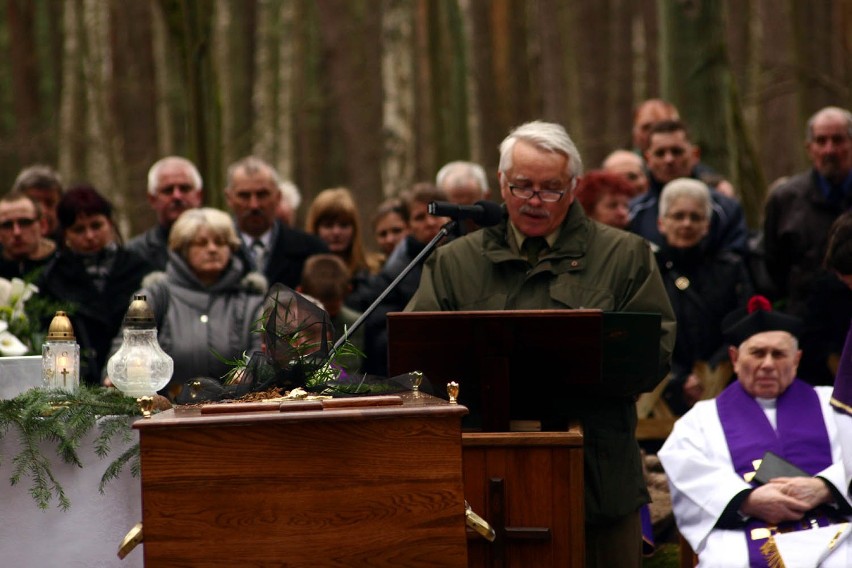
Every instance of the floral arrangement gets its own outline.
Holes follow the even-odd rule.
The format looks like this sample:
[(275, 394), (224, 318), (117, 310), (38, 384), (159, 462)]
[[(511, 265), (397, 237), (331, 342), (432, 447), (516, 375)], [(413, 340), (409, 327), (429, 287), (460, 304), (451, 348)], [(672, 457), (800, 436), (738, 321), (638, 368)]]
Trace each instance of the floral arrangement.
[(40, 350), (41, 342), (38, 331), (39, 322), (33, 313), (27, 309), (26, 303), (39, 291), (36, 286), (19, 278), (8, 280), (0, 277), (0, 356), (22, 356)]

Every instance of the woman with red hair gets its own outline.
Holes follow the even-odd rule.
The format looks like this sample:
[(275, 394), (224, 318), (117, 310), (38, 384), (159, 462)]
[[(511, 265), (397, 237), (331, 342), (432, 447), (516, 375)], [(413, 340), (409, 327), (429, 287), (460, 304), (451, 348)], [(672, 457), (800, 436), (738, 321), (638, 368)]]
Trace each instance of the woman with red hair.
[(629, 201), (635, 194), (633, 187), (621, 176), (601, 170), (592, 170), (585, 173), (580, 180), (575, 195), (588, 216), (595, 221), (621, 229), (626, 229), (628, 223)]

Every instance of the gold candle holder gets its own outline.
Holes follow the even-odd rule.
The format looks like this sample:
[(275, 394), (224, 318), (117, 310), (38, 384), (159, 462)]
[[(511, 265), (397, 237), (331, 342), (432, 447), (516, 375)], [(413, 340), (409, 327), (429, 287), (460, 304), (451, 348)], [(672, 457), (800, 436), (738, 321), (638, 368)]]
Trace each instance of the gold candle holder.
[(457, 400), (459, 392), (459, 385), (457, 382), (453, 381), (447, 384), (447, 392), (449, 396), (449, 402), (452, 404), (457, 404)]
[(420, 396), (420, 386), (422, 385), (423, 377), (423, 373), (419, 371), (414, 371), (410, 373), (411, 379), (411, 383), (412, 391), (415, 397)]
[(137, 403), (142, 413), (143, 418), (151, 418), (152, 413), (154, 405), (154, 396), (143, 396), (137, 398)]

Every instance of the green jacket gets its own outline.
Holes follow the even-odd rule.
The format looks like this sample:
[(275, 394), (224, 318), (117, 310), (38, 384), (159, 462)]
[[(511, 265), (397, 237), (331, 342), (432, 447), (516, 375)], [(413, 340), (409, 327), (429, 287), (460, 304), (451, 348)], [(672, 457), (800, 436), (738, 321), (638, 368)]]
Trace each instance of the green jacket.
[[(418, 290), (407, 306), (407, 311), (438, 311), (524, 309), (599, 309), (610, 311), (658, 313), (662, 315), (659, 382), (667, 373), (675, 338), (674, 316), (655, 259), (647, 242), (636, 235), (596, 223), (588, 219), (576, 201), (569, 209), (553, 248), (542, 255), (534, 268), (518, 251), (505, 217), (501, 223), (455, 240), (440, 248), (426, 261)], [(588, 523), (602, 523), (632, 513), (648, 500), (635, 433), (637, 417), (634, 398), (581, 396), (561, 402), (567, 417), (580, 420), (584, 428), (586, 517)], [(656, 384), (647, 384), (650, 391)]]

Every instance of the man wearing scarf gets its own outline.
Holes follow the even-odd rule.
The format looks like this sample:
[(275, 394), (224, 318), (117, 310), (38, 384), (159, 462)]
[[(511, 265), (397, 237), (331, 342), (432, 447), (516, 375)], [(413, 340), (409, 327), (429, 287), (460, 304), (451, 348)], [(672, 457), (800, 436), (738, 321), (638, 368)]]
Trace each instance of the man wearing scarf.
[(845, 539), (851, 530), (847, 519), (852, 515), (848, 479), (842, 460), (840, 439), (831, 406), (831, 387), (812, 387), (795, 376), (801, 355), (796, 337), (800, 325), (798, 319), (770, 310), (768, 301), (757, 296), (749, 302), (748, 315), (732, 314), (725, 323), (725, 334), (732, 346), (728, 351), (738, 378), (715, 399), (700, 402), (681, 419), (658, 454), (669, 478), (675, 517), (680, 531), (698, 555), (701, 567), (847, 567), (852, 565), (852, 552)]

